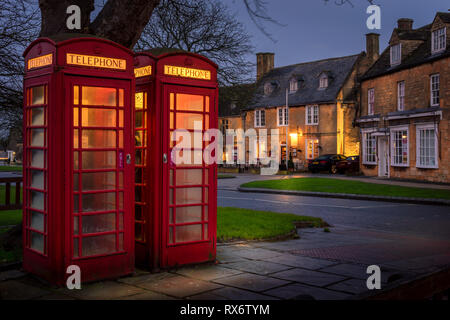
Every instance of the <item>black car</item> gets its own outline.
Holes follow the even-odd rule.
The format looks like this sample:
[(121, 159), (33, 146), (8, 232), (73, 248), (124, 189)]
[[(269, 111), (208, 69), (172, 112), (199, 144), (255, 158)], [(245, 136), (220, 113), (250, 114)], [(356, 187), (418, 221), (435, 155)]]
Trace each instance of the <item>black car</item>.
[(311, 160), (308, 161), (308, 170), (314, 173), (320, 171), (325, 171), (325, 170), (331, 173), (337, 173), (337, 168), (336, 164), (340, 161), (345, 160), (347, 157), (343, 155), (339, 154), (327, 154), (319, 157), (315, 159)]
[(359, 172), (360, 169), (359, 164), (360, 160), (359, 156), (351, 156), (346, 159), (337, 163), (336, 166), (339, 173), (355, 172)]

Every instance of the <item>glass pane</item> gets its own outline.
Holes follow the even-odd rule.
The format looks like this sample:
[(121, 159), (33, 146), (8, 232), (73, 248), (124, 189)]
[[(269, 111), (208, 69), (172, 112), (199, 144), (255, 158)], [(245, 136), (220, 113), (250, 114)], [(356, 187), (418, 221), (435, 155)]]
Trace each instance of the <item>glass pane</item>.
[(115, 193), (97, 193), (93, 194), (82, 194), (82, 208), (83, 212), (107, 211), (116, 210), (116, 198)]
[(203, 96), (199, 95), (185, 94), (177, 94), (176, 97), (176, 106), (177, 110), (199, 111), (203, 111)]
[(135, 164), (137, 165), (141, 165), (143, 163), (142, 160), (142, 150), (136, 150), (135, 155)]
[(201, 150), (190, 150), (176, 149), (172, 149), (171, 156), (171, 160), (178, 166), (189, 166), (187, 167), (196, 166), (201, 166), (203, 163), (203, 151)]
[(74, 135), (73, 148), (79, 148), (79, 131), (78, 129), (74, 129)]
[(43, 253), (44, 251), (44, 236), (41, 234), (35, 232), (31, 232), (31, 248), (39, 252)]
[(89, 126), (108, 127), (116, 127), (116, 110), (112, 109), (108, 109), (86, 108), (82, 108), (82, 126), (89, 127)]
[(123, 210), (123, 192), (119, 192), (118, 197), (119, 201), (118, 199), (119, 203), (119, 210)]
[(124, 139), (123, 136), (123, 130), (119, 130), (119, 140), (118, 144), (119, 148), (123, 148)]
[(124, 249), (124, 233), (120, 233), (119, 236), (119, 251), (123, 251)]
[(44, 150), (31, 150), (31, 159), (30, 164), (31, 162), (31, 167), (42, 168), (44, 168)]
[(124, 228), (124, 213), (122, 212), (120, 212), (118, 217), (119, 219), (119, 230), (123, 230)]
[(210, 202), (207, 200), (209, 200), (208, 193), (208, 188), (205, 188), (205, 193), (204, 202), (206, 203)]
[(142, 206), (140, 205), (135, 205), (135, 220), (141, 220), (143, 219), (142, 214)]
[(75, 212), (79, 212), (79, 197), (78, 195), (74, 195), (73, 198), (73, 207), (74, 207), (73, 211)]
[(198, 122), (197, 125), (199, 129), (203, 129), (202, 125), (203, 123), (203, 115), (199, 114), (181, 113), (177, 113), (176, 118), (176, 128), (179, 129), (194, 129), (194, 122)]
[(208, 240), (209, 239), (208, 230), (208, 224), (204, 224), (204, 240)]
[(142, 128), (143, 126), (143, 112), (136, 112), (135, 115), (135, 127), (138, 128)]
[(135, 183), (140, 184), (142, 183), (142, 173), (143, 169), (141, 168), (135, 168)]
[(120, 171), (119, 174), (119, 178), (118, 187), (119, 189), (123, 189), (123, 172)]
[(85, 105), (110, 106), (116, 106), (116, 88), (91, 87), (83, 86), (82, 89), (82, 104)]
[(29, 105), (37, 105), (44, 104), (45, 102), (45, 86), (37, 86), (39, 87), (35, 87), (31, 88), (31, 104)]
[(170, 112), (170, 129), (174, 129), (174, 112)]
[(83, 169), (107, 169), (116, 168), (116, 151), (83, 151), (82, 154), (82, 161)]
[(73, 124), (74, 126), (78, 126), (79, 124), (79, 110), (78, 108), (74, 108), (73, 111)]
[(119, 89), (119, 107), (123, 107), (124, 105), (124, 89)]
[(206, 96), (205, 109), (206, 112), (209, 112), (209, 108), (210, 102), (209, 96)]
[(202, 169), (180, 169), (176, 170), (176, 185), (180, 186), (183, 185), (195, 185), (202, 184)]
[(170, 93), (170, 110), (174, 110), (174, 94), (172, 93)]
[(208, 130), (210, 126), (209, 118), (209, 115), (205, 115), (205, 128), (203, 129)]
[(31, 116), (31, 121), (30, 125), (35, 126), (44, 126), (45, 124), (45, 113), (44, 108), (33, 108), (30, 110)]
[(74, 105), (78, 105), (79, 103), (79, 86), (74, 86), (73, 90), (74, 96)]
[(32, 129), (31, 132), (31, 146), (42, 147), (46, 146), (45, 145), (45, 137), (44, 135), (45, 129)]
[(171, 244), (173, 243), (173, 227), (169, 227), (169, 239), (168, 243)]
[(44, 203), (45, 197), (44, 193), (35, 191), (31, 191), (31, 196), (30, 207), (36, 209), (44, 211)]
[(138, 186), (136, 187), (135, 188), (135, 202), (141, 202), (143, 201), (142, 192), (142, 187)]
[(138, 240), (143, 240), (143, 228), (141, 223), (135, 223), (135, 239)]
[(111, 190), (116, 188), (116, 176), (115, 172), (97, 172), (93, 173), (82, 173), (82, 191), (105, 190)]
[(74, 241), (73, 252), (74, 250), (73, 255), (74, 257), (78, 257), (79, 255), (79, 249), (78, 244), (79, 246), (79, 240), (78, 238), (74, 238), (73, 241)]
[(112, 231), (116, 230), (116, 216), (115, 212), (110, 214), (92, 215), (82, 216), (82, 234), (92, 233), (96, 233)]
[(79, 216), (74, 216), (74, 234), (77, 235), (78, 235), (79, 231), (78, 222)]
[(106, 235), (91, 237), (86, 237), (82, 239), (82, 255), (85, 256), (104, 254), (112, 253), (116, 251), (116, 237), (115, 233), (110, 235)]
[(173, 224), (174, 219), (173, 215), (174, 217), (174, 208), (170, 208), (169, 211), (169, 224)]
[(201, 240), (202, 240), (202, 227), (201, 223), (196, 225), (192, 225), (182, 226), (176, 227), (176, 242), (196, 241)]
[(124, 112), (123, 110), (119, 110), (119, 124), (118, 122), (119, 127), (123, 127), (124, 125)]
[(45, 231), (44, 228), (44, 214), (35, 211), (31, 211), (31, 218), (30, 227), (36, 230), (43, 232)]
[(79, 166), (79, 157), (78, 152), (74, 152), (74, 170), (78, 170)]
[(143, 100), (144, 100), (143, 96), (143, 92), (139, 92), (135, 94), (135, 109), (138, 110), (142, 110), (144, 106)]
[(116, 147), (116, 132), (109, 130), (82, 130), (82, 148), (112, 148)]
[(140, 147), (138, 146), (143, 146), (145, 145), (145, 141), (144, 140), (145, 136), (143, 131), (136, 131), (135, 134), (135, 146)]
[(201, 203), (202, 201), (202, 188), (181, 188), (176, 190), (176, 204), (192, 204)]
[(180, 207), (176, 208), (176, 223), (201, 222), (202, 218), (202, 206), (191, 206), (189, 207)]
[(34, 188), (44, 190), (44, 173), (43, 171), (35, 170), (31, 170), (31, 188)]
[(204, 209), (204, 217), (203, 217), (206, 222), (207, 220), (208, 222), (209, 218), (208, 206), (205, 206)]

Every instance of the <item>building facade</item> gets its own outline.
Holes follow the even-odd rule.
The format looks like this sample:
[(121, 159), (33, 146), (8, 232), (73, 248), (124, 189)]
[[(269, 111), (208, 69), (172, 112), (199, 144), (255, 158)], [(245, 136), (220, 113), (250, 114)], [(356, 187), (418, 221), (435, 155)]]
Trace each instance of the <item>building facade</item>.
[[(257, 80), (252, 90), (246, 92), (252, 98), (231, 116), (229, 99), (224, 103), (219, 102), (219, 124), (229, 129), (240, 129), (253, 131), (246, 135), (245, 147), (246, 153), (246, 165), (256, 165), (250, 160), (249, 150), (255, 150), (257, 156), (256, 167), (261, 164), (260, 160), (264, 154), (271, 158), (271, 129), (278, 129), (278, 141), (280, 146), (278, 162), (285, 168), (286, 156), (290, 165), (298, 169), (305, 169), (309, 160), (324, 154), (358, 155), (360, 146), (358, 129), (355, 124), (359, 103), (358, 96), (359, 79), (379, 56), (379, 34), (367, 34), (367, 52), (354, 55), (303, 63), (282, 67), (274, 68), (274, 53), (257, 53)], [(261, 130), (267, 130), (267, 139), (259, 139)]]
[(450, 141), (450, 13), (437, 13), (432, 24), (413, 30), (413, 21), (409, 19), (400, 19), (397, 27), (393, 31), (388, 47), (362, 78), (361, 87), (361, 111), (357, 121), (360, 128), (361, 154), (361, 169), (364, 175), (391, 178), (424, 180), (446, 183), (450, 182)]

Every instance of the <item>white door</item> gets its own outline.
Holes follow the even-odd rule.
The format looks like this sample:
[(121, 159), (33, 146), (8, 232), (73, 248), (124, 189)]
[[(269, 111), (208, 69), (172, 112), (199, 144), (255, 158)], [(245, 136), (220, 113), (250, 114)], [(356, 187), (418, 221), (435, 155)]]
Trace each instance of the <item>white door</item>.
[(389, 177), (389, 155), (388, 138), (386, 137), (379, 137), (378, 140), (378, 173), (379, 177)]

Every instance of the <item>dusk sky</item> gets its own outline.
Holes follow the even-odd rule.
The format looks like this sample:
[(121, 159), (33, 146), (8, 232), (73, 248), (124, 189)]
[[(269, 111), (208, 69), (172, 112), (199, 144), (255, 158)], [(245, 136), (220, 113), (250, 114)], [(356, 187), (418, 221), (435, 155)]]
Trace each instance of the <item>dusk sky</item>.
[[(344, 56), (358, 53), (365, 50), (365, 34), (371, 32), (380, 33), (380, 51), (385, 50), (393, 29), (396, 25), (399, 18), (410, 18), (414, 20), (414, 29), (431, 23), (437, 11), (446, 12), (450, 9), (450, 2), (446, 0), (376, 0), (373, 2), (381, 7), (381, 30), (369, 30), (366, 25), (366, 21), (369, 16), (365, 11), (369, 5), (368, 0), (350, 0), (353, 6), (346, 4), (341, 6), (335, 5), (335, 0), (331, 0), (327, 3), (322, 0), (266, 0), (269, 16), (286, 26), (280, 26), (270, 23), (265, 23), (265, 28), (277, 42), (275, 43), (264, 35), (254, 24), (249, 17), (242, 0), (224, 0), (245, 26), (248, 32), (253, 38), (253, 44), (256, 52), (275, 52), (275, 67), (332, 57)], [(257, 57), (253, 56), (248, 58), (255, 62)]]

